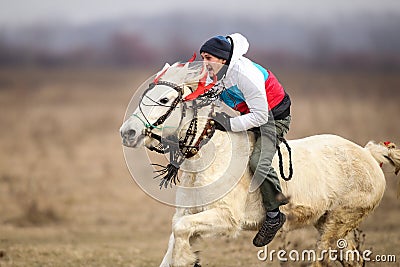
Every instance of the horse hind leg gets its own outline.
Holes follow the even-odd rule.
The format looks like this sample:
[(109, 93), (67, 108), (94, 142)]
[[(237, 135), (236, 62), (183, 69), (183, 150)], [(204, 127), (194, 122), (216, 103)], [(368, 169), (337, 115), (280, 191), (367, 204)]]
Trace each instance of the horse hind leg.
[[(319, 219), (315, 226), (320, 234), (320, 238), (317, 244), (317, 256), (322, 258), (321, 255), (324, 255), (323, 259), (317, 259), (321, 261), (314, 262), (313, 266), (330, 266), (329, 264), (331, 260), (336, 258), (344, 266), (363, 266), (363, 262), (361, 257), (352, 257), (355, 255), (351, 253), (346, 253), (346, 251), (355, 251), (356, 247), (351, 239), (345, 239), (349, 232), (357, 228), (360, 223), (370, 212), (373, 208), (356, 208), (344, 207), (339, 209), (328, 211)], [(339, 250), (336, 254), (331, 257), (326, 253), (322, 253), (322, 251), (329, 251), (331, 250)], [(343, 252), (339, 252), (341, 248)]]
[(308, 206), (300, 205), (294, 205), (290, 203), (287, 205), (282, 207), (282, 211), (287, 215), (287, 220), (285, 228), (291, 230), (303, 227), (306, 225), (310, 225), (311, 224), (320, 216), (318, 212), (313, 208)]

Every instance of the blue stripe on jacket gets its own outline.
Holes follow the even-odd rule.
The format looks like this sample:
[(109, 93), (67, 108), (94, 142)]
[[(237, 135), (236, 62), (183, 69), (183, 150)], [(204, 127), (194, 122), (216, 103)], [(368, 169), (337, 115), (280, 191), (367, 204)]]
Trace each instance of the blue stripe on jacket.
[[(237, 84), (226, 89), (221, 93), (220, 98), (226, 104), (230, 107), (233, 108), (239, 104), (240, 103), (245, 102), (245, 99), (242, 92), (241, 91), (237, 86)], [(266, 69), (261, 66), (258, 64), (253, 62), (254, 66), (260, 71), (261, 71), (264, 77), (265, 82), (268, 78), (269, 74)]]
[(269, 74), (267, 70), (263, 67), (260, 65), (256, 63), (252, 62), (254, 66), (256, 66), (258, 70), (260, 70), (262, 73), (264, 77), (264, 83), (268, 78)]

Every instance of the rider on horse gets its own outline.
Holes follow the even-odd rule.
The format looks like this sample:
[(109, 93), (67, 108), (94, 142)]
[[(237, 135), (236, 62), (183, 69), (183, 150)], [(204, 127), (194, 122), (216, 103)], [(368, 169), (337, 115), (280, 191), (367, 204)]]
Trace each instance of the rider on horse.
[(201, 46), (200, 52), (203, 59), (206, 63), (222, 63), (217, 75), (226, 89), (220, 94), (220, 99), (232, 108), (240, 112), (242, 116), (232, 117), (223, 112), (216, 114), (216, 129), (236, 132), (250, 130), (255, 131), (256, 141), (250, 160), (250, 167), (254, 174), (252, 184), (259, 185), (263, 200), (263, 204), (266, 211), (266, 219), (253, 241), (254, 246), (261, 247), (271, 242), (277, 232), (284, 224), (286, 216), (279, 211), (279, 206), (287, 204), (288, 200), (282, 193), (278, 176), (271, 164), (277, 148), (284, 136), (288, 132), (291, 118), (290, 113), (291, 100), (289, 96), (272, 72), (255, 63), (243, 56), (247, 52), (249, 45), (246, 38), (240, 34), (236, 33), (229, 36), (217, 36), (210, 39)]

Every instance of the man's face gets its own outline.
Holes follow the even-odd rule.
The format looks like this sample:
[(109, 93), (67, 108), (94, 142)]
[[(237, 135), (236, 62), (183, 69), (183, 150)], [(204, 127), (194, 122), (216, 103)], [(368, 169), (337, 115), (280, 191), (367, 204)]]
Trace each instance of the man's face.
[(209, 68), (211, 67), (214, 73), (218, 73), (219, 71), (226, 62), (226, 61), (227, 60), (218, 58), (206, 52), (202, 52), (201, 54), (201, 58), (202, 56), (204, 62), (207, 66)]

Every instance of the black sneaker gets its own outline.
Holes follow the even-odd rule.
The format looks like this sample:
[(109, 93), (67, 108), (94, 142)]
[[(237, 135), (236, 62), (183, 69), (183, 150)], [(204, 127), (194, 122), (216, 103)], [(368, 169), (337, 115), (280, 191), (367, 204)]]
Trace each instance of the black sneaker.
[(254, 246), (259, 247), (265, 246), (271, 242), (280, 228), (282, 227), (286, 220), (286, 215), (280, 212), (279, 213), (275, 218), (271, 218), (267, 216), (266, 215), (266, 220), (261, 227), (259, 231), (253, 240), (253, 242)]

